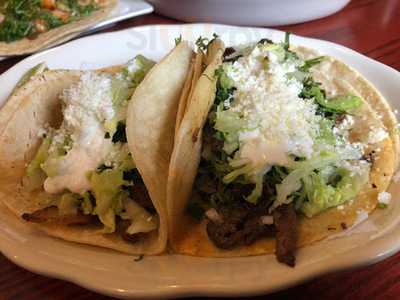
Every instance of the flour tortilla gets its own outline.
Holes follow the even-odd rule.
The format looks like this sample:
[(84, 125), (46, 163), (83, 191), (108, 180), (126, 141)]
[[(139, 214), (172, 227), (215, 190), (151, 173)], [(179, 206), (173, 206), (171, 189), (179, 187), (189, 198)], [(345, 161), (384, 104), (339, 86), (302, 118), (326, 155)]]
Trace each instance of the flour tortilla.
[[(328, 93), (334, 89), (340, 92), (358, 95), (364, 100), (362, 108), (354, 117), (356, 125), (350, 136), (355, 141), (366, 139), (370, 126), (384, 126), (390, 135), (381, 142), (369, 146), (368, 152), (380, 149), (371, 169), (369, 182), (361, 191), (357, 198), (344, 204), (342, 209), (332, 208), (312, 218), (300, 217), (299, 225), (299, 247), (307, 245), (337, 233), (354, 224), (360, 211), (371, 213), (377, 205), (377, 199), (378, 193), (387, 189), (398, 162), (399, 139), (395, 129), (397, 121), (389, 105), (379, 92), (364, 78), (360, 74), (343, 63), (331, 57), (326, 57), (322, 64), (313, 68), (314, 78), (321, 82), (323, 87)], [(216, 84), (215, 80), (204, 80), (209, 76), (201, 76), (191, 100), (187, 100), (188, 105), (176, 137), (175, 146), (171, 160), (168, 190), (168, 199), (169, 237), (172, 248), (175, 252), (190, 255), (212, 257), (228, 257), (258, 255), (271, 253), (275, 252), (275, 239), (271, 238), (262, 239), (249, 246), (245, 246), (230, 250), (219, 249), (209, 240), (206, 230), (206, 221), (199, 223), (195, 221), (184, 212), (190, 196), (201, 155), (201, 131), (215, 96)], [(212, 76), (215, 67), (221, 64), (222, 58), (222, 51), (210, 64), (204, 73)], [(298, 46), (295, 51), (306, 58), (320, 56), (315, 51)]]
[[(131, 104), (128, 108), (127, 129), (127, 137), (131, 152), (135, 160), (138, 169), (148, 189), (150, 195), (152, 199), (156, 199), (160, 210), (163, 214), (167, 215), (166, 206), (167, 197), (166, 193), (169, 165), (174, 143), (175, 121), (177, 115), (180, 98), (185, 82), (190, 70), (190, 66), (193, 55), (193, 51), (186, 42), (182, 41), (164, 60), (164, 63), (154, 67), (149, 72), (142, 83), (135, 91), (131, 100)], [(167, 219), (160, 224), (167, 230)]]
[(192, 61), (190, 68), (189, 73), (186, 79), (179, 101), (178, 111), (177, 113), (175, 125), (175, 137), (182, 121), (184, 115), (185, 115), (188, 105), (187, 101), (191, 99), (195, 87), (203, 70), (203, 61), (204, 55), (200, 52), (195, 55), (195, 57)]
[(102, 2), (101, 7), (88, 16), (56, 28), (50, 30), (39, 35), (34, 39), (23, 38), (23, 39), (8, 43), (4, 42), (0, 42), (0, 56), (9, 56), (29, 54), (64, 42), (78, 35), (84, 30), (105, 19), (111, 12), (117, 4), (118, 0), (106, 0)]
[(186, 100), (186, 106), (185, 113), (175, 137), (175, 144), (171, 159), (169, 170), (167, 192), (167, 212), (169, 225), (170, 243), (173, 249), (180, 253), (187, 253), (177, 248), (177, 240), (185, 233), (191, 233), (191, 229), (187, 225), (190, 220), (184, 213), (187, 201), (191, 193), (193, 182), (197, 172), (197, 168), (200, 160), (200, 154), (202, 142), (202, 130), (209, 111), (213, 103), (216, 91), (216, 81), (215, 72), (222, 63), (222, 58), (225, 48), (223, 43), (218, 38), (209, 45), (207, 53), (207, 61), (210, 62), (202, 72), (196, 84), (192, 86), (192, 91), (189, 92), (190, 98)]
[[(43, 191), (29, 192), (22, 186), (21, 182), (25, 173), (26, 165), (34, 156), (41, 142), (41, 131), (46, 126), (58, 127), (62, 120), (62, 116), (59, 96), (65, 88), (78, 81), (83, 72), (80, 71), (49, 70), (35, 76), (29, 81), (14, 92), (7, 103), (0, 112), (0, 182), (0, 198), (8, 208), (20, 217), (26, 213), (31, 213), (49, 206), (44, 195), (50, 196)], [(143, 178), (155, 208), (158, 214), (159, 224), (158, 230), (154, 231), (147, 235), (145, 239), (135, 243), (130, 243), (124, 240), (117, 234), (100, 234), (101, 227), (93, 225), (68, 226), (56, 224), (30, 224), (52, 236), (75, 242), (108, 248), (131, 254), (160, 254), (165, 250), (167, 242), (167, 220), (165, 206), (166, 181), (163, 188), (162, 181), (166, 178), (165, 163), (169, 162), (169, 157), (172, 151), (172, 147), (165, 147), (162, 153), (154, 153), (148, 156), (138, 154), (135, 163)], [(164, 101), (164, 110), (157, 110), (157, 118), (169, 121), (175, 117), (180, 92), (187, 74), (190, 59), (182, 61), (182, 57), (187, 57), (191, 52), (183, 45), (174, 50), (158, 64), (154, 66), (137, 89), (128, 106), (127, 126), (127, 137), (130, 150), (135, 159), (137, 143), (153, 149), (159, 149), (159, 141), (169, 145), (173, 145), (173, 130), (164, 130), (159, 127), (153, 127), (149, 130), (160, 130), (156, 133), (152, 132), (147, 135), (148, 140), (139, 140), (141, 131), (147, 132), (148, 127), (133, 118), (131, 106), (137, 101), (137, 96), (142, 90), (146, 90), (153, 80), (164, 83), (163, 88), (157, 90), (158, 97)], [(121, 69), (120, 65), (106, 69), (98, 71), (112, 73)], [(149, 172), (147, 168), (149, 164), (153, 166)], [(132, 125), (141, 127), (133, 130)], [(40, 196), (41, 201), (33, 201)], [(165, 164), (154, 164), (154, 162), (162, 162)], [(171, 77), (164, 77), (166, 72)]]

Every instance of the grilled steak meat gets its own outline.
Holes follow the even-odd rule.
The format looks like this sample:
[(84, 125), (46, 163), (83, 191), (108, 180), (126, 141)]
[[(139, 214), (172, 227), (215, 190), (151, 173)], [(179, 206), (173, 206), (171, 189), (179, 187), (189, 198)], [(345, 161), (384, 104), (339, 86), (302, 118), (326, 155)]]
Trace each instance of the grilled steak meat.
[(276, 229), (276, 255), (279, 262), (287, 264), (288, 266), (295, 267), (295, 259), (296, 245), (298, 236), (297, 227), (297, 219), (293, 204), (285, 204), (280, 206), (275, 209), (273, 214), (274, 222)]
[(261, 205), (255, 205), (243, 203), (238, 207), (235, 208), (222, 206), (218, 211), (222, 218), (222, 222), (209, 221), (207, 225), (207, 233), (211, 241), (218, 247), (224, 249), (231, 249), (243, 245), (250, 245), (260, 238), (270, 236), (274, 233), (274, 225), (266, 225), (261, 222), (261, 217), (266, 214), (266, 209)]
[(98, 221), (97, 217), (90, 215), (86, 215), (79, 211), (77, 214), (65, 215), (59, 215), (57, 207), (48, 207), (43, 209), (36, 211), (32, 213), (26, 213), (22, 215), (22, 218), (27, 221), (37, 223), (53, 223), (63, 225), (81, 225), (92, 224)]

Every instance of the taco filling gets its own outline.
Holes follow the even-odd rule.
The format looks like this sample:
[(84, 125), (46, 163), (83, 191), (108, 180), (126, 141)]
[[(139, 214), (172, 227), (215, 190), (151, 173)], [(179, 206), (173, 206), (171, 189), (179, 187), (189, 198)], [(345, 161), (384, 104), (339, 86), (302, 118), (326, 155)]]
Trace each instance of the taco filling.
[(325, 57), (304, 58), (289, 49), (288, 35), (285, 42), (277, 43), (264, 39), (257, 43), (246, 47), (226, 49), (222, 66), (216, 71), (217, 87), (215, 99), (203, 129), (201, 159), (187, 211), (195, 219), (206, 223), (206, 233), (214, 245), (221, 249), (231, 249), (250, 245), (262, 238), (275, 236), (277, 260), (294, 267), (298, 236), (297, 227), (300, 218), (312, 218), (333, 207), (339, 206), (355, 198), (368, 181), (372, 160), (367, 149), (369, 144), (378, 143), (389, 136), (383, 127), (370, 128), (369, 134), (361, 138), (354, 133), (355, 118), (364, 104), (361, 98), (355, 94), (342, 93), (338, 90), (325, 91), (313, 74), (313, 67), (324, 61)]
[(25, 38), (34, 39), (40, 34), (88, 16), (98, 9), (102, 6), (102, 0), (91, 0), (87, 1), (79, 0), (9, 0), (0, 5), (0, 41), (10, 43)]
[(134, 160), (128, 148), (125, 125), (128, 102), (136, 88), (155, 63), (139, 55), (118, 72), (110, 74), (105, 72), (84, 71), (77, 82), (64, 89), (60, 97), (62, 108), (63, 120), (58, 128), (47, 127), (43, 131), (43, 140), (33, 160), (28, 164), (22, 186), (30, 191), (38, 191), (34, 200), (45, 204), (43, 209), (22, 215), (25, 220), (40, 223), (54, 223), (62, 225), (98, 225), (102, 233), (119, 233), (126, 241), (135, 242), (146, 234), (158, 229), (158, 220), (155, 209), (140, 174), (136, 169)]

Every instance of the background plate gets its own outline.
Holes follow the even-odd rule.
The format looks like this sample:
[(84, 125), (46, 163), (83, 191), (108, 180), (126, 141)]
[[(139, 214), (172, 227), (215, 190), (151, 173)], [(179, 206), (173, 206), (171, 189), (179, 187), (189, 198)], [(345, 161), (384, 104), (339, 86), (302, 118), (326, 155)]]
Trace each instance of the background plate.
[[(167, 298), (194, 295), (233, 296), (266, 293), (292, 285), (326, 272), (372, 263), (391, 255), (400, 249), (400, 229), (398, 225), (400, 214), (400, 184), (392, 184), (390, 191), (394, 197), (388, 209), (377, 210), (367, 220), (352, 230), (353, 234), (344, 234), (299, 250), (297, 266), (293, 269), (277, 263), (273, 255), (251, 257), (220, 259), (189, 257), (177, 255), (167, 255), (156, 257), (146, 257), (137, 263), (132, 256), (93, 247), (79, 245), (48, 237), (32, 229), (13, 215), (0, 204), (0, 251), (17, 264), (34, 272), (71, 281), (89, 289), (109, 295), (125, 298), (163, 297)], [(214, 32), (218, 33), (228, 45), (256, 41), (263, 37), (278, 41), (283, 39), (284, 33), (276, 30), (234, 27), (208, 24), (139, 27), (123, 31), (92, 36), (77, 40), (56, 48), (28, 57), (0, 76), (0, 107), (6, 100), (8, 95), (23, 73), (40, 62), (46, 62), (50, 68), (92, 69), (126, 62), (139, 52), (153, 59), (159, 59), (173, 47), (175, 38), (181, 34), (186, 39), (193, 41), (200, 35), (211, 37)], [(374, 84), (395, 108), (400, 109), (398, 98), (398, 88), (400, 84), (400, 76), (398, 72), (384, 65), (339, 45), (323, 41), (293, 36), (290, 42), (318, 49), (321, 53), (335, 56), (355, 68)]]
[[(117, 6), (108, 17), (104, 20), (89, 28), (88, 28), (81, 33), (80, 36), (86, 35), (105, 28), (106, 27), (110, 26), (115, 23), (121, 21), (134, 17), (147, 14), (153, 12), (153, 6), (146, 2), (141, 0), (119, 0)], [(5, 59), (8, 57), (0, 57), (0, 61)], [(77, 36), (73, 36), (73, 38)]]
[(82, 34), (86, 34), (93, 31), (98, 30), (117, 22), (134, 17), (146, 14), (153, 12), (153, 7), (148, 3), (144, 1), (140, 0), (119, 0), (117, 7), (113, 11), (109, 17), (105, 20), (84, 31)]

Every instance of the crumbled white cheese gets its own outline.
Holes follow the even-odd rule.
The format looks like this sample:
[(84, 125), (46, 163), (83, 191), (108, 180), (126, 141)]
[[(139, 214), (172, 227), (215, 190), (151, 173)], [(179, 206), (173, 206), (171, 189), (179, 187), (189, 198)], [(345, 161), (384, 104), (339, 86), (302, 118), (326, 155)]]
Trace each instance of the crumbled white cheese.
[(387, 131), (380, 127), (370, 127), (370, 131), (369, 131), (367, 139), (367, 143), (372, 144), (380, 142), (386, 138), (388, 137), (388, 135)]
[[(266, 171), (273, 165), (288, 165), (290, 155), (309, 158), (313, 153), (314, 139), (318, 134), (321, 117), (316, 114), (316, 106), (313, 99), (300, 99), (298, 95), (303, 88), (302, 82), (293, 77), (289, 79), (288, 73), (295, 72), (298, 62), (289, 59), (284, 62), (278, 62), (278, 56), (272, 51), (267, 50), (264, 46), (258, 44), (248, 56), (241, 57), (226, 69), (227, 75), (231, 78), (236, 89), (233, 96), (234, 100), (231, 104), (230, 111), (241, 113), (243, 125), (239, 135), (239, 142), (241, 146), (239, 152), (240, 159), (247, 158), (251, 161), (255, 169)], [(265, 67), (265, 60), (266, 56), (268, 60), (268, 68)]]
[(333, 127), (333, 133), (336, 135), (338, 135), (348, 138), (349, 132), (349, 131), (353, 126), (355, 122), (354, 119), (354, 117), (350, 115), (346, 115), (345, 117), (340, 123)]
[(76, 129), (74, 127), (81, 129), (82, 124), (86, 118), (91, 118), (96, 117), (101, 122), (112, 119), (114, 115), (114, 110), (112, 100), (112, 91), (111, 87), (112, 79), (110, 75), (102, 74), (97, 74), (93, 72), (86, 72), (81, 77), (80, 81), (72, 87), (65, 90), (63, 94), (62, 99), (65, 105), (64, 114), (64, 120), (68, 128)]
[(67, 154), (63, 156), (58, 156), (50, 158), (57, 167), (57, 175), (47, 178), (44, 184), (44, 189), (49, 193), (57, 193), (61, 192), (65, 189), (81, 194), (90, 189), (90, 183), (88, 177), (88, 172), (96, 169), (108, 154), (112, 146), (111, 139), (104, 139), (105, 132), (103, 126), (104, 121), (109, 120), (114, 117), (114, 110), (112, 101), (111, 82), (111, 76), (104, 74), (98, 74), (91, 72), (86, 72), (81, 77), (79, 82), (66, 89), (61, 97), (64, 105), (63, 113), (64, 119), (60, 129), (56, 133), (54, 137), (48, 153), (53, 153), (70, 138), (70, 143), (66, 145)]
[(380, 192), (378, 195), (378, 202), (384, 204), (388, 205), (390, 203), (391, 199), (391, 194), (387, 192), (383, 191), (385, 192)]

